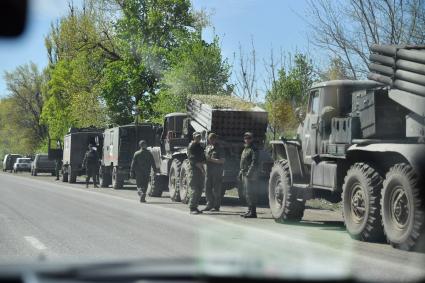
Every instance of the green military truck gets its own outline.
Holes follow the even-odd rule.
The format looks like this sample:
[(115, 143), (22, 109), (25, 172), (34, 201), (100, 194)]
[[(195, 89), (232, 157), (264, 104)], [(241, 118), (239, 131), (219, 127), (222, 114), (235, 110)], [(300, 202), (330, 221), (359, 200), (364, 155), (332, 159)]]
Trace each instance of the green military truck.
[(145, 140), (149, 146), (153, 146), (158, 145), (157, 136), (160, 126), (152, 123), (141, 123), (137, 125), (132, 124), (110, 128), (104, 131), (104, 144), (101, 156), (101, 165), (99, 174), (101, 187), (107, 187), (111, 184), (114, 189), (121, 189), (126, 181), (130, 179), (130, 166), (134, 154), (139, 148), (138, 144), (140, 140)]
[[(269, 204), (274, 218), (279, 221), (300, 221), (303, 216), (306, 200), (314, 198), (324, 198), (334, 202), (342, 201), (344, 221), (348, 232), (352, 237), (367, 241), (379, 241), (385, 239), (395, 247), (408, 250), (415, 248), (423, 235), (425, 224), (424, 194), (425, 146), (425, 49), (416, 50), (406, 47), (402, 48), (393, 46), (374, 46), (371, 57), (378, 59), (369, 78), (374, 80), (359, 81), (341, 80), (316, 83), (309, 92), (309, 100), (305, 117), (299, 115), (300, 125), (295, 139), (284, 139), (272, 141), (272, 154), (275, 161), (269, 180)], [(398, 77), (401, 69), (404, 76), (407, 72), (399, 66), (400, 60), (409, 62), (408, 67), (419, 67), (421, 74), (410, 71), (402, 78)], [(420, 60), (407, 59), (406, 53), (420, 55)], [(384, 70), (389, 73), (376, 72), (376, 69)], [(419, 77), (422, 81), (414, 80)]]
[[(63, 145), (63, 150), (62, 167), (61, 172), (63, 182), (75, 183), (78, 176), (84, 175), (86, 173), (83, 167), (83, 160), (86, 152), (90, 144), (96, 146), (99, 153), (102, 151), (103, 143), (103, 130), (92, 127), (87, 128), (71, 128), (68, 133), (64, 138)], [(55, 151), (49, 148), (49, 153), (53, 153)]]
[[(208, 133), (213, 132), (217, 134), (225, 152), (225, 160), (223, 175), (223, 196), (226, 189), (231, 189), (238, 186), (238, 179), (240, 156), (243, 149), (243, 132), (250, 131), (254, 133), (256, 144), (260, 151), (261, 169), (260, 176), (263, 186), (260, 195), (266, 198), (267, 192), (267, 180), (272, 162), (271, 158), (264, 149), (265, 140), (268, 121), (268, 113), (250, 103), (245, 102), (236, 98), (210, 95), (193, 96), (187, 101), (187, 113), (171, 113), (165, 116), (162, 132), (160, 138), (160, 146), (151, 148), (159, 173), (151, 176), (150, 189), (150, 196), (160, 196), (168, 187), (170, 198), (174, 201), (188, 202), (188, 176), (189, 164), (186, 153), (187, 147), (192, 138), (192, 133), (196, 131), (201, 132), (203, 145), (206, 146)], [(240, 199), (244, 199), (243, 191), (239, 190)]]

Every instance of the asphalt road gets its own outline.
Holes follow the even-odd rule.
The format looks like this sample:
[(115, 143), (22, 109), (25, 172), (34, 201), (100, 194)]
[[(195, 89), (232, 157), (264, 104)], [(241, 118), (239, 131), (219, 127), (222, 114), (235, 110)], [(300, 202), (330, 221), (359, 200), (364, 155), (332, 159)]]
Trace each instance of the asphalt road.
[(364, 243), (351, 239), (345, 231), (340, 213), (327, 210), (307, 209), (303, 221), (298, 224), (275, 224), (267, 208), (259, 209), (259, 219), (243, 219), (238, 215), (246, 209), (239, 206), (235, 198), (226, 198), (221, 212), (190, 216), (186, 205), (171, 202), (165, 195), (161, 198), (148, 198), (148, 203), (139, 204), (134, 187), (116, 191), (112, 189), (87, 189), (81, 184), (66, 184), (47, 176), (32, 177), (25, 173), (18, 174), (0, 173), (0, 262), (34, 261), (43, 259), (48, 261), (107, 260), (134, 258), (170, 258), (178, 260), (187, 257), (201, 260), (232, 260), (243, 263), (246, 268), (240, 272), (260, 272), (270, 275), (326, 277), (353, 276), (360, 279), (386, 281), (390, 280), (403, 281), (413, 280), (425, 277), (425, 254), (396, 250), (385, 244)]

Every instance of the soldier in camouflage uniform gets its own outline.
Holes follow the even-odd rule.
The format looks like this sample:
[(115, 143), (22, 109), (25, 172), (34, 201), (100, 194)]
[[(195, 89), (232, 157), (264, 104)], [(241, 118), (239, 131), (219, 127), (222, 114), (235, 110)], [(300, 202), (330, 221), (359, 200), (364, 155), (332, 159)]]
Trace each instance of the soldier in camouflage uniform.
[(225, 161), (223, 148), (217, 140), (217, 135), (214, 133), (210, 133), (208, 137), (209, 144), (206, 148), (205, 152), (206, 158), (206, 182), (205, 189), (207, 204), (203, 211), (219, 211), (221, 202), (222, 194), (222, 185), (223, 165)]
[(99, 157), (97, 151), (93, 145), (88, 145), (88, 150), (85, 155), (83, 161), (83, 166), (86, 170), (86, 188), (88, 188), (89, 182), (91, 177), (93, 180), (93, 184), (96, 189), (98, 187), (96, 178), (97, 172), (95, 171), (98, 171)]
[(241, 156), (239, 178), (246, 196), (246, 200), (248, 205), (248, 211), (241, 216), (245, 218), (257, 218), (256, 210), (257, 200), (257, 184), (259, 161), (258, 151), (253, 142), (253, 134), (249, 132), (244, 134), (244, 143), (245, 141), (244, 149)]
[(132, 179), (135, 175), (138, 194), (140, 197), (140, 202), (146, 202), (146, 193), (150, 177), (151, 167), (156, 173), (156, 168), (154, 159), (151, 152), (147, 148), (147, 144), (143, 139), (139, 143), (140, 150), (136, 151), (133, 157), (131, 165), (130, 172)]
[(204, 150), (200, 143), (201, 139), (201, 135), (198, 131), (193, 134), (193, 140), (189, 145), (187, 151), (188, 159), (190, 163), (189, 178), (190, 193), (189, 206), (191, 214), (199, 214), (203, 211), (199, 211), (198, 208), (199, 201), (201, 197), (204, 186), (205, 176), (205, 171), (203, 166), (206, 160)]
[(60, 176), (60, 174), (62, 166), (62, 160), (58, 158), (58, 159), (55, 160), (55, 170), (56, 180), (59, 180)]

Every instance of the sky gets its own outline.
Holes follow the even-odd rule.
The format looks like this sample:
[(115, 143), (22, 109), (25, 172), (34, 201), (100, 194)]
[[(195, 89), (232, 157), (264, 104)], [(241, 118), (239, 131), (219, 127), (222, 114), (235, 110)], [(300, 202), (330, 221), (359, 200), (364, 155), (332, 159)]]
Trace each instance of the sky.
[[(296, 50), (312, 52), (308, 39), (308, 25), (305, 20), (307, 4), (305, 0), (292, 1), (288, 0), (192, 0), (195, 9), (204, 9), (211, 17), (211, 25), (203, 33), (204, 40), (210, 41), (217, 34), (220, 39), (223, 56), (228, 58), (230, 64), (234, 62), (234, 53), (238, 51), (239, 43), (247, 51), (253, 38), (259, 65), (261, 65), (264, 59), (269, 56), (272, 47), (275, 51), (280, 49), (292, 52)], [(0, 96), (8, 95), (3, 77), (4, 71), (11, 71), (18, 66), (33, 61), (41, 69), (47, 65), (47, 56), (44, 45), (44, 37), (48, 34), (52, 22), (56, 21), (67, 12), (68, 0), (30, 0), (30, 7), (28, 24), (24, 35), (17, 39), (11, 40), (0, 39)], [(259, 82), (264, 71), (259, 67)], [(78, 5), (82, 0), (74, 0), (74, 4)]]

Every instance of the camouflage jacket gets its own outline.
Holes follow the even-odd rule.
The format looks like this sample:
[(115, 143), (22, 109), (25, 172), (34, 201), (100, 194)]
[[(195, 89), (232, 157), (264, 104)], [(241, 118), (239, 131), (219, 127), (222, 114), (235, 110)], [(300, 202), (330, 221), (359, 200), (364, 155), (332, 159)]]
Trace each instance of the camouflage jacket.
[[(219, 143), (214, 144), (216, 145), (208, 145), (205, 150), (206, 159), (207, 158), (220, 159), (224, 159), (225, 157), (224, 151), (222, 147)], [(223, 169), (223, 164), (219, 164), (207, 161), (207, 172), (221, 172)]]
[(188, 159), (192, 167), (196, 167), (196, 163), (203, 163), (207, 160), (206, 159), (203, 147), (198, 143), (191, 142), (188, 147), (187, 149), (187, 153)]
[(156, 170), (156, 167), (154, 159), (152, 154), (149, 150), (145, 149), (141, 149), (137, 151), (136, 151), (133, 157), (130, 170), (131, 172), (135, 172), (137, 176), (137, 174), (150, 174), (151, 170), (151, 168), (155, 170)]
[(242, 153), (240, 163), (240, 168), (242, 175), (252, 179), (257, 177), (259, 168), (259, 154), (257, 149), (254, 145), (250, 145), (250, 146), (245, 145), (245, 147)]

